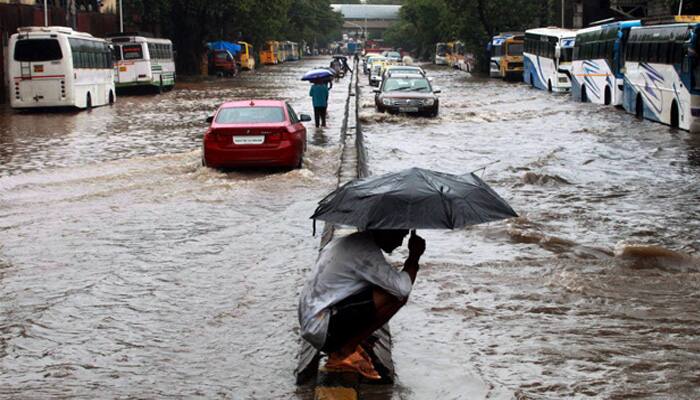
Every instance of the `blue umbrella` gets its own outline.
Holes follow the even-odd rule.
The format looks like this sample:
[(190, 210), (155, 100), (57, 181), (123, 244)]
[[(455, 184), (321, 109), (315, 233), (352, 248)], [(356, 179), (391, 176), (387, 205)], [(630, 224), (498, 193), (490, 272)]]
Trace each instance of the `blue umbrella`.
[(314, 69), (304, 74), (301, 80), (307, 81), (320, 80), (330, 78), (334, 76), (334, 72), (328, 69), (324, 68), (320, 68), (318, 69)]

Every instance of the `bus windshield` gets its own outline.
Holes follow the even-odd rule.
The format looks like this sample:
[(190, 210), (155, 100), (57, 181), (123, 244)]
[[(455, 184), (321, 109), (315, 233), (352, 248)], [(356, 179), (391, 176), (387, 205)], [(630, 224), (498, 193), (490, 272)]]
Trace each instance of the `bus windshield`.
[(227, 124), (240, 124), (263, 123), (280, 123), (285, 121), (285, 117), (283, 109), (279, 107), (257, 107), (237, 107), (225, 108), (220, 111), (216, 118), (216, 123)]
[(513, 56), (522, 56), (523, 54), (523, 44), (521, 43), (513, 43), (508, 45), (507, 52), (508, 50), (508, 55)]
[(565, 47), (567, 48), (561, 48), (560, 62), (571, 62), (573, 57), (573, 48), (569, 47)]
[(21, 62), (35, 62), (61, 60), (63, 56), (58, 40), (54, 39), (23, 39), (16, 42), (14, 57), (15, 60)]
[(126, 60), (143, 59), (143, 49), (141, 44), (131, 44), (129, 45), (123, 45), (122, 47), (123, 55), (123, 59)]
[(447, 47), (446, 45), (438, 45), (436, 51), (437, 55), (440, 56), (445, 56)]
[(502, 44), (498, 44), (500, 45), (494, 45), (492, 49), (492, 56), (498, 57), (504, 55), (504, 50)]

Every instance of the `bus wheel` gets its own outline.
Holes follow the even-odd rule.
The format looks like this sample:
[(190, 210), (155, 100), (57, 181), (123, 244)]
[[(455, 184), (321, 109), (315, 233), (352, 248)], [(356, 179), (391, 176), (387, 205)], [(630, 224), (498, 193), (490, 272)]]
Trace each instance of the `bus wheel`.
[(113, 105), (114, 103), (114, 95), (112, 91), (110, 90), (109, 94), (109, 98), (108, 99), (109, 105)]
[(552, 84), (550, 79), (548, 82), (548, 92), (552, 92)]
[(611, 91), (609, 87), (607, 86), (606, 85), (604, 99), (604, 104), (607, 105), (611, 105)]
[(672, 128), (677, 129), (679, 126), (679, 116), (678, 107), (676, 101), (674, 100), (671, 107), (671, 117), (670, 124)]
[(585, 85), (581, 87), (581, 96), (580, 101), (584, 103), (587, 102), (588, 102), (587, 93)]
[(92, 108), (92, 104), (91, 95), (88, 91), (86, 99), (86, 109), (90, 109)]
[(635, 116), (639, 119), (643, 119), (644, 115), (643, 114), (643, 102), (640, 94), (638, 94), (636, 99)]

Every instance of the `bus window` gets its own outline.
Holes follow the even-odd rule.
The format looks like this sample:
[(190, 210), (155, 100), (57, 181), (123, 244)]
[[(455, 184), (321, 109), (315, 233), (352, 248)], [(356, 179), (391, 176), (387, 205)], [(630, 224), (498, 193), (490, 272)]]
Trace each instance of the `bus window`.
[(14, 59), (21, 62), (35, 62), (59, 60), (63, 58), (62, 52), (58, 40), (54, 39), (25, 39), (17, 41), (15, 48)]
[(121, 46), (117, 45), (113, 45), (112, 52), (112, 54), (114, 61), (120, 61), (122, 60), (121, 53)]
[(124, 45), (122, 48), (123, 56), (124, 60), (128, 60), (141, 59), (143, 58), (143, 50), (141, 44), (137, 44), (133, 45)]
[(523, 54), (523, 44), (521, 43), (514, 43), (508, 45), (508, 52), (510, 56), (522, 56)]

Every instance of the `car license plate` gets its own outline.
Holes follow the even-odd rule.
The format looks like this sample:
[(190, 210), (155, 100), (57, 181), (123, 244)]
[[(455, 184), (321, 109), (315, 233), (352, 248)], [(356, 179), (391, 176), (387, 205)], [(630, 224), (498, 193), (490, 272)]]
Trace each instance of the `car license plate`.
[(399, 107), (399, 112), (407, 113), (414, 112), (418, 112), (418, 107)]
[(237, 145), (246, 145), (263, 144), (265, 140), (265, 136), (261, 135), (256, 135), (254, 136), (233, 136), (233, 143)]

